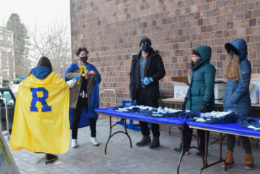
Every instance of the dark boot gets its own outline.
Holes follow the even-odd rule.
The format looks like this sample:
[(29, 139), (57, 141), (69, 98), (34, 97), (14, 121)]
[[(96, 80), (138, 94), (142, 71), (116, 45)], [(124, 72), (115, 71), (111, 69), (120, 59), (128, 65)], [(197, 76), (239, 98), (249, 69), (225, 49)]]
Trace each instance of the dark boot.
[(203, 151), (199, 151), (195, 153), (197, 154), (195, 155), (200, 156), (204, 156), (205, 154)]
[(158, 148), (160, 145), (159, 137), (153, 136), (153, 138), (152, 142), (150, 146), (151, 149)]
[[(182, 152), (182, 144), (180, 144), (180, 146), (173, 149), (177, 152)], [(189, 155), (190, 153), (191, 152), (187, 151), (186, 150), (185, 155)]]
[(140, 147), (143, 146), (150, 144), (151, 140), (150, 136), (143, 136), (142, 140), (136, 143), (136, 145)]
[(45, 164), (54, 163), (58, 158), (58, 156), (56, 155), (50, 154), (46, 154), (45, 157)]
[(174, 150), (177, 152), (181, 152), (182, 150), (182, 145), (181, 143), (179, 147), (175, 147)]

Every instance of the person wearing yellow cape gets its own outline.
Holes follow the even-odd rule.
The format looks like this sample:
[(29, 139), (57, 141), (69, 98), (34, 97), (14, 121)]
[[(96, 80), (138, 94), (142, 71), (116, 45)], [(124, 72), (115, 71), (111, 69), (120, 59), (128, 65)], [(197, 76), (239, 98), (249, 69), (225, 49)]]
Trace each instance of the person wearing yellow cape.
[(68, 149), (70, 136), (69, 115), (69, 94), (70, 96), (69, 88), (73, 86), (79, 78), (76, 77), (67, 83), (54, 72), (52, 70), (52, 66), (50, 60), (46, 57), (41, 57), (36, 67), (32, 69), (30, 73), (22, 82), (19, 87), (15, 107), (14, 119), (11, 136), (10, 145), (12, 150), (16, 150), (25, 149), (31, 152), (42, 153), (46, 154), (45, 164), (51, 163), (57, 160), (58, 156), (53, 154), (61, 154), (66, 153)]

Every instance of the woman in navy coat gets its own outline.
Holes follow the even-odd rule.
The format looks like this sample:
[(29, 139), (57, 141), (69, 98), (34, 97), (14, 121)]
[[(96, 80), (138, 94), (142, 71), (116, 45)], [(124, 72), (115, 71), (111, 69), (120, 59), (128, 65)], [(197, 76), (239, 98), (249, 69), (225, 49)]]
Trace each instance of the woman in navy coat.
[[(229, 55), (229, 58), (226, 67), (225, 78), (227, 78), (227, 84), (224, 92), (223, 99), (223, 106), (225, 111), (231, 111), (243, 116), (249, 116), (251, 111), (251, 103), (250, 98), (249, 87), (251, 75), (251, 67), (250, 63), (247, 58), (247, 46), (246, 42), (242, 39), (237, 39), (229, 43), (225, 44), (225, 47)], [(240, 136), (241, 141), (244, 149), (246, 153), (245, 158), (245, 169), (253, 169), (254, 165), (250, 141), (248, 137)], [(232, 167), (234, 162), (233, 157), (233, 151), (235, 143), (235, 135), (227, 135), (227, 150), (226, 155), (225, 162), (228, 168)]]

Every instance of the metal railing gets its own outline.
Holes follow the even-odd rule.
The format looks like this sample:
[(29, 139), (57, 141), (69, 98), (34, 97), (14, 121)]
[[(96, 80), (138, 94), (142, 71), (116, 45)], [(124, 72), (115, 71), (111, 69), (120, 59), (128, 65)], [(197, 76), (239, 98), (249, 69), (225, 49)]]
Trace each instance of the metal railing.
[(106, 92), (113, 92), (114, 93), (115, 107), (117, 104), (117, 99), (116, 90), (114, 89), (106, 89), (102, 90), (100, 93), (99, 91), (99, 95), (100, 95)]

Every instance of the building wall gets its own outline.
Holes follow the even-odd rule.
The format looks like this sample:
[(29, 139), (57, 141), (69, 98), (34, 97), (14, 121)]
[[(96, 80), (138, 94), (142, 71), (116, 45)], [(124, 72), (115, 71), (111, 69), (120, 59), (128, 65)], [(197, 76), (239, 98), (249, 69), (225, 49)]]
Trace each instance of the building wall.
[(2, 83), (4, 79), (5, 80), (13, 80), (15, 77), (15, 62), (14, 58), (13, 41), (13, 33), (10, 31), (2, 27), (0, 27), (0, 83)]
[[(211, 61), (217, 69), (216, 78), (223, 78), (224, 69), (227, 58), (226, 52), (224, 48), (224, 44), (238, 38), (244, 38), (248, 43), (248, 57), (251, 63), (253, 73), (260, 73), (260, 0), (157, 0), (71, 0), (71, 22), (72, 42), (73, 54), (78, 47), (85, 46), (90, 50), (90, 62), (94, 64), (98, 69), (102, 76), (101, 90), (107, 88), (111, 88), (116, 90), (119, 97), (117, 103), (121, 99), (129, 99), (129, 74), (131, 62), (131, 56), (139, 51), (139, 38), (143, 35), (150, 37), (154, 48), (159, 50), (164, 62), (166, 72), (166, 76), (160, 82), (162, 97), (173, 97), (173, 87), (169, 82), (172, 76), (181, 76), (189, 74), (191, 50), (199, 45), (206, 44), (211, 46), (213, 51)], [(113, 105), (113, 98), (108, 94), (101, 97), (102, 104)]]

